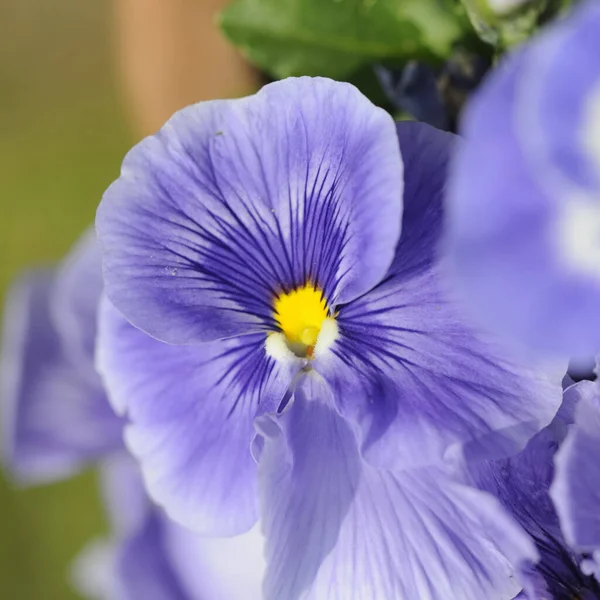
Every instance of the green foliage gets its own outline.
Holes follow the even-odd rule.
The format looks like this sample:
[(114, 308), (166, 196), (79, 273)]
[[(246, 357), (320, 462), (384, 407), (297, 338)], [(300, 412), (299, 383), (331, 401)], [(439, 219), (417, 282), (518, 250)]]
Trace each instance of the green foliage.
[(481, 39), (503, 51), (523, 42), (533, 35), (541, 25), (553, 19), (563, 11), (569, 8), (574, 0), (529, 0), (516, 8), (503, 14), (492, 10), (489, 0), (461, 0), (475, 30)]
[(388, 59), (402, 60), (420, 58), (432, 60), (446, 58), (454, 44), (470, 27), (464, 14), (453, 0), (236, 0), (220, 14), (220, 24), (227, 37), (244, 52), (251, 62), (278, 78), (299, 75), (321, 75), (343, 80), (365, 64)]

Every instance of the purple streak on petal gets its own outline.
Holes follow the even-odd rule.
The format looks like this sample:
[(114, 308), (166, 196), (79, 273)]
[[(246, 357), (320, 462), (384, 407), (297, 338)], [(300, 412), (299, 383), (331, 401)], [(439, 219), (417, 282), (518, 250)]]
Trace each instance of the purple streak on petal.
[(158, 134), (144, 140), (126, 156), (120, 178), (108, 189), (98, 210), (97, 229), (103, 252), (105, 281), (109, 298), (133, 324), (157, 338), (172, 343), (194, 343), (276, 328), (272, 307), (274, 295), (311, 281), (321, 287), (331, 305), (349, 300), (371, 288), (386, 272), (399, 234), (402, 206), (402, 168), (392, 119), (349, 84), (318, 78), (299, 78), (277, 82), (264, 87), (257, 95), (242, 99), (199, 103), (176, 113)]
[(412, 124), (398, 128), (405, 165), (406, 188), (402, 239), (398, 245), (395, 259), (384, 281), (364, 296), (341, 308), (337, 320), (341, 332), (329, 355), (315, 361), (315, 367), (333, 387), (338, 409), (361, 424), (363, 449), (370, 460), (380, 465), (408, 468), (438, 461), (453, 446), (465, 445), (472, 459), (513, 453), (522, 448), (529, 438), (552, 419), (561, 401), (560, 375), (551, 379), (544, 371), (522, 367), (494, 342), (482, 340), (466, 322), (445, 286), (445, 266), (435, 261), (443, 216), (442, 202), (446, 168), (454, 137), (423, 125)]
[[(508, 58), (486, 82), (473, 100), (463, 119), (463, 130), (466, 140), (457, 153), (448, 190), (447, 249), (451, 259), (457, 290), (470, 316), (512, 343), (517, 343), (540, 354), (564, 356), (568, 355), (585, 356), (597, 350), (600, 328), (597, 307), (600, 303), (600, 283), (591, 276), (567, 265), (558, 248), (557, 224), (560, 211), (566, 202), (556, 201), (549, 186), (543, 186), (530, 166), (519, 138), (521, 131), (517, 120), (519, 86), (528, 84), (527, 62), (529, 53), (525, 50)], [(555, 76), (556, 85), (566, 88), (564, 77), (559, 73)]]
[(413, 276), (430, 268), (437, 261), (444, 222), (443, 202), (446, 185), (448, 166), (456, 145), (461, 140), (456, 136), (421, 123), (411, 122), (401, 122), (396, 124), (404, 168), (404, 204), (402, 236), (397, 245), (393, 261), (386, 275), (386, 280), (392, 277)]
[(97, 375), (91, 368), (91, 357), (88, 357), (88, 369), (74, 363), (65, 353), (63, 344), (49, 313), (55, 279), (52, 271), (35, 271), (22, 276), (9, 293), (4, 314), (4, 334), (2, 344), (2, 398), (4, 430), (4, 457), (9, 469), (21, 481), (31, 483), (65, 477), (86, 465), (122, 447), (122, 422), (115, 415), (107, 401)]
[(581, 552), (589, 552), (600, 549), (600, 464), (598, 458), (600, 451), (600, 389), (597, 383), (581, 382), (578, 386), (583, 398), (577, 406), (575, 421), (556, 457), (556, 476), (551, 489), (551, 495), (560, 518), (562, 528), (566, 538), (571, 545)]
[(290, 600), (314, 598), (309, 592), (327, 555), (335, 549), (342, 523), (348, 512), (357, 489), (360, 471), (355, 439), (347, 423), (334, 415), (332, 408), (327, 406), (329, 391), (314, 373), (301, 380), (296, 389), (294, 401), (281, 416), (265, 415), (257, 424), (258, 431), (264, 441), (259, 463), (261, 509), (267, 566), (264, 589), (265, 600), (284, 598)]
[(103, 287), (100, 250), (93, 231), (88, 231), (80, 239), (57, 269), (55, 282), (50, 299), (50, 314), (66, 353), (74, 364), (78, 364), (82, 370), (93, 369), (93, 361), (96, 333), (97, 310)]
[(332, 399), (325, 383), (312, 374), (299, 382), (293, 402), (283, 414), (262, 417), (259, 427), (265, 443), (258, 463), (268, 567), (264, 587), (265, 599), (308, 600), (369, 600), (373, 598), (418, 598), (422, 600), (446, 600), (451, 597), (463, 600), (479, 600), (492, 597), (507, 600), (515, 596), (521, 587), (512, 579), (511, 561), (536, 559), (535, 549), (528, 538), (512, 523), (495, 500), (486, 494), (453, 483), (447, 473), (437, 468), (407, 470), (399, 473), (372, 468), (361, 460), (351, 426), (331, 407)]
[(233, 535), (249, 529), (257, 518), (255, 479), (256, 465), (250, 453), (254, 417), (264, 411), (276, 410), (301, 363), (299, 359), (288, 364), (277, 363), (265, 355), (265, 338), (263, 334), (250, 335), (225, 341), (187, 346), (173, 346), (157, 341), (134, 327), (106, 299), (101, 304), (98, 349), (98, 367), (103, 377), (115, 410), (126, 413), (131, 423), (126, 432), (127, 445), (140, 462), (147, 487), (154, 500), (165, 508), (171, 517), (194, 530), (211, 535)]

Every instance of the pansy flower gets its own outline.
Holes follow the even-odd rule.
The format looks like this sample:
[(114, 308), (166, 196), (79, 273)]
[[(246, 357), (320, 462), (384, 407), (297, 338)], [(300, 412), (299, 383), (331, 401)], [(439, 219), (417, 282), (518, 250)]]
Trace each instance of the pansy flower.
[(464, 115), (462, 130), (466, 140), (456, 157), (448, 193), (448, 250), (453, 262), (456, 285), (471, 314), (487, 327), (541, 354), (583, 357), (595, 354), (600, 343), (600, 110), (600, 3), (594, 1), (584, 2), (568, 16), (504, 61), (474, 96)]
[[(86, 234), (54, 274), (30, 275), (16, 283), (4, 317), (11, 328), (2, 353), (6, 366), (26, 376), (13, 379), (13, 385), (4, 388), (5, 430), (13, 441), (6, 461), (10, 471), (22, 477), (24, 465), (36, 465), (36, 470), (26, 469), (29, 483), (65, 476), (66, 471), (47, 468), (61, 462), (66, 446), (69, 467), (101, 461), (102, 487), (111, 527), (110, 539), (93, 541), (76, 561), (73, 580), (81, 594), (94, 600), (137, 600), (144, 597), (162, 600), (263, 599), (262, 582), (265, 569), (262, 550), (264, 544), (258, 523), (248, 532), (234, 537), (201, 537), (169, 520), (162, 510), (148, 500), (137, 469), (120, 444), (121, 420), (114, 418), (106, 428), (107, 402), (98, 379), (92, 377), (93, 363), (92, 351), (98, 302), (101, 291), (98, 255), (94, 237)], [(450, 589), (459, 590), (464, 598), (475, 598), (491, 589), (500, 598), (509, 598), (520, 586), (510, 577), (512, 556), (532, 555), (533, 549), (504, 522), (495, 503), (455, 484), (448, 472), (438, 468), (418, 469), (396, 476), (363, 465), (347, 426), (320, 403), (307, 404), (298, 389), (294, 411), (288, 411), (285, 416), (299, 421), (263, 420), (260, 442), (264, 451), (266, 506), (277, 498), (278, 473), (288, 479), (290, 475), (278, 468), (280, 458), (301, 452), (304, 427), (315, 421), (321, 432), (335, 431), (343, 445), (332, 444), (329, 456), (323, 456), (320, 445), (315, 446), (314, 464), (321, 462), (332, 484), (315, 503), (331, 502), (333, 523), (320, 541), (322, 547), (305, 553), (306, 538), (299, 537), (286, 548), (288, 566), (301, 587), (319, 570), (319, 578), (309, 586), (314, 590), (330, 590), (327, 578), (340, 577), (339, 569), (355, 568), (344, 549), (359, 545), (366, 554), (358, 559), (361, 569), (350, 582), (364, 598), (380, 591), (388, 597), (446, 598)], [(382, 503), (389, 496), (397, 505), (381, 525), (376, 518)], [(286, 451), (279, 427), (297, 430), (298, 440)], [(364, 519), (364, 532), (388, 527), (387, 535), (356, 536), (356, 523)], [(331, 554), (323, 565), (319, 562), (333, 543), (343, 551)], [(289, 491), (300, 484), (309, 473), (302, 473), (286, 486)], [(59, 418), (53, 419), (36, 407), (48, 404)], [(349, 464), (352, 480), (336, 471), (343, 464)], [(79, 445), (64, 445), (75, 428)], [(341, 523), (339, 511), (351, 503), (351, 511)], [(121, 326), (145, 337), (120, 317)], [(306, 410), (318, 410), (314, 419), (305, 419)], [(391, 563), (386, 551), (403, 560)], [(303, 552), (303, 561), (297, 561), (296, 548)], [(304, 532), (314, 536), (318, 530), (307, 527)], [(379, 489), (373, 506), (372, 492)], [(360, 466), (362, 483), (356, 478)], [(347, 595), (347, 586), (337, 591)], [(423, 523), (411, 524), (415, 517)]]
[(452, 589), (462, 598), (513, 597), (517, 591), (500, 548), (471, 531), (490, 531), (489, 507), (457, 492), (439, 463), (459, 446), (473, 459), (515, 451), (552, 418), (560, 401), (560, 386), (539, 369), (520, 366), (469, 328), (444, 289), (444, 268), (435, 255), (443, 219), (442, 198), (453, 137), (418, 123), (397, 125), (350, 85), (323, 79), (300, 78), (273, 83), (250, 98), (197, 104), (176, 114), (157, 134), (144, 140), (126, 156), (120, 178), (107, 190), (98, 211), (97, 230), (103, 253), (106, 299), (101, 310), (97, 360), (114, 406), (129, 419), (126, 442), (139, 461), (151, 496), (176, 520), (204, 534), (229, 535), (250, 529), (260, 516), (266, 541), (265, 598), (446, 598)]
[[(597, 483), (583, 465), (570, 464), (568, 469), (563, 468), (564, 457), (572, 444), (574, 415), (582, 416), (592, 402), (598, 402), (596, 384), (584, 380), (566, 388), (562, 406), (552, 423), (533, 437), (522, 452), (510, 458), (469, 464), (467, 470), (471, 483), (497, 497), (504, 508), (534, 541), (539, 555), (537, 562), (532, 563), (529, 556), (520, 558), (515, 566), (524, 587), (518, 598), (522, 600), (600, 600), (600, 584), (592, 575), (592, 547), (576, 543), (564, 520), (558, 520), (564, 495), (557, 488), (563, 488), (564, 473), (572, 480), (577, 481), (578, 491), (584, 490), (583, 507), (593, 494), (598, 492)], [(597, 544), (598, 504), (594, 513), (589, 512), (587, 521), (578, 520), (582, 534), (595, 520)], [(598, 448), (587, 448), (586, 455), (591, 466), (597, 456)], [(554, 457), (558, 457), (556, 470)]]

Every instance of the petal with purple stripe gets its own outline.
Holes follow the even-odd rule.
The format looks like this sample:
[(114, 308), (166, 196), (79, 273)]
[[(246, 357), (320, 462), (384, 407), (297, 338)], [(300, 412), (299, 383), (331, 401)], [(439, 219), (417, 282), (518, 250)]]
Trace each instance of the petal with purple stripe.
[(255, 415), (277, 408), (291, 382), (295, 371), (303, 366), (300, 359), (278, 364), (265, 355), (265, 335), (255, 334), (218, 342), (178, 347), (159, 342), (132, 326), (106, 299), (101, 305), (98, 351), (98, 368), (103, 376), (113, 405), (120, 412), (126, 414), (131, 423), (126, 430), (126, 443), (139, 460), (147, 487), (154, 500), (165, 508), (171, 517), (194, 530), (211, 535), (234, 535), (250, 528), (257, 518), (256, 495), (256, 466), (250, 453)]
[(370, 600), (374, 598), (431, 600), (496, 598), (510, 600), (520, 591), (520, 585), (514, 580), (511, 564), (515, 556), (535, 559), (536, 552), (527, 536), (506, 516), (498, 503), (489, 495), (455, 484), (447, 472), (437, 468), (418, 469), (395, 472), (370, 467), (361, 459), (352, 427), (330, 405), (332, 398), (326, 384), (315, 375), (309, 375), (298, 384), (293, 402), (284, 414), (261, 417), (259, 429), (264, 441), (259, 463), (260, 488), (266, 546), (267, 568), (264, 591), (266, 600)]
[(437, 250), (444, 214), (442, 202), (446, 170), (454, 141), (453, 137), (421, 124), (399, 124), (398, 131), (406, 172), (403, 232), (392, 266), (382, 283), (360, 298), (340, 308), (337, 317), (339, 334), (330, 351), (317, 358), (314, 366), (332, 386), (338, 409), (361, 425), (361, 442), (368, 458), (378, 464), (406, 468), (440, 461), (448, 450), (462, 446), (472, 459), (513, 453), (524, 446), (528, 439), (551, 420), (561, 401), (561, 379), (564, 371), (548, 374), (545, 369), (524, 366), (493, 341), (481, 338), (461, 312), (448, 289), (445, 263), (437, 260)]
[(278, 294), (313, 282), (323, 291), (330, 305), (349, 300), (368, 290), (386, 273), (399, 234), (402, 206), (402, 167), (393, 122), (386, 112), (374, 106), (351, 85), (320, 78), (301, 78), (275, 82), (249, 98), (200, 103), (176, 113), (157, 135), (145, 139), (129, 153), (124, 162), (121, 176), (107, 191), (98, 210), (97, 229), (102, 248), (107, 296), (134, 325), (163, 341), (181, 343), (208, 341), (247, 333), (278, 329), (273, 316), (273, 300)]

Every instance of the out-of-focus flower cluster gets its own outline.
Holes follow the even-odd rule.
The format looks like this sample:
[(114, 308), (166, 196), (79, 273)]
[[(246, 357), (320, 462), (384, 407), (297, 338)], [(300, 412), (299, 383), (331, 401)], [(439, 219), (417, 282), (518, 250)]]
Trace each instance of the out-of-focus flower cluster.
[[(73, 581), (84, 595), (111, 600), (503, 600), (600, 599), (600, 384), (590, 379), (576, 383), (566, 372), (570, 358), (580, 367), (600, 350), (600, 42), (600, 5), (584, 4), (493, 69), (468, 104), (462, 120), (463, 139), (423, 123), (397, 122), (350, 84), (317, 77), (288, 78), (267, 85), (252, 97), (199, 103), (176, 113), (157, 134), (142, 141), (125, 157), (120, 177), (107, 189), (98, 209), (95, 232), (87, 232), (58, 269), (27, 273), (15, 284), (5, 309), (2, 370), (5, 465), (18, 479), (31, 483), (62, 478), (89, 464), (98, 465), (113, 536), (93, 543), (76, 561)], [(396, 85), (385, 68), (377, 69), (391, 99), (450, 123), (435, 76), (416, 67)], [(408, 89), (418, 78), (423, 94)]]

